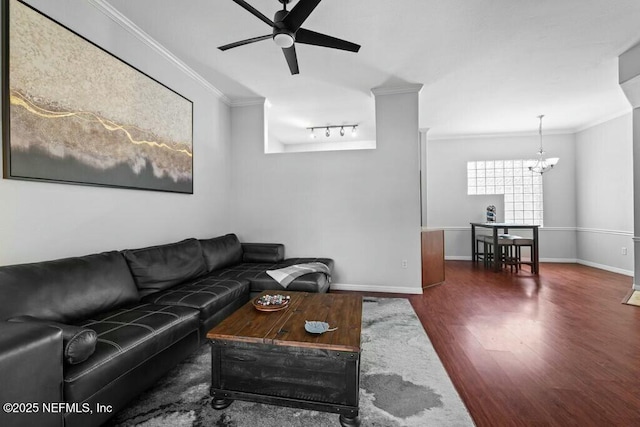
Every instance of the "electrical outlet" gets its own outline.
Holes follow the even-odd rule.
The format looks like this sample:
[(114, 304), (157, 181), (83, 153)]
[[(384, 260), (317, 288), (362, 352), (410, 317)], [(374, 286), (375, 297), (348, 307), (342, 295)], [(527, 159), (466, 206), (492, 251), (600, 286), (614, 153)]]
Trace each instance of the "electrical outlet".
[(402, 260), (401, 263), (402, 268), (405, 268), (405, 270), (408, 266), (408, 261), (406, 260)]
[(622, 247), (621, 250), (621, 254), (623, 255), (627, 255), (627, 249), (626, 247)]

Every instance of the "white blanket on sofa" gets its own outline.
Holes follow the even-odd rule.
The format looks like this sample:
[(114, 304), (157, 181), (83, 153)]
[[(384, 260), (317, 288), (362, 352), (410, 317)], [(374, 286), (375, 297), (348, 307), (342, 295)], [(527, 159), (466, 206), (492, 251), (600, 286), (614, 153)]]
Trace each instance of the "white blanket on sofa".
[(320, 262), (312, 262), (310, 263), (298, 264), (283, 268), (274, 270), (267, 270), (266, 273), (281, 284), (285, 288), (294, 280), (299, 277), (306, 274), (319, 272), (325, 274), (330, 281), (330, 269), (324, 264)]

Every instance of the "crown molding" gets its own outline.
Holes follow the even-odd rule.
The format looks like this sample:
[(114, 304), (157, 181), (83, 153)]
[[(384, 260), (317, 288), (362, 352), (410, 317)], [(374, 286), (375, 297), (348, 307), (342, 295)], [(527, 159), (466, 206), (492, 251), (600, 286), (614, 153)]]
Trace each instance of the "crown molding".
[[(523, 131), (521, 132), (513, 132), (477, 134), (455, 134), (436, 136), (428, 138), (430, 141), (451, 140), (477, 139), (498, 138), (528, 137), (539, 136), (537, 131)], [(554, 130), (545, 131), (545, 136), (558, 135), (573, 135), (576, 131), (573, 129), (560, 129)]]
[(231, 99), (230, 104), (232, 108), (236, 107), (257, 106), (255, 105), (266, 106), (270, 106), (266, 98), (262, 97), (257, 97), (253, 98), (239, 98)]
[(374, 95), (374, 96), (385, 95), (406, 94), (411, 93), (420, 93), (421, 89), (423, 88), (423, 84), (407, 84), (407, 85), (372, 88), (371, 91)]
[(124, 29), (158, 53), (188, 76), (219, 98), (223, 102), (228, 105), (232, 105), (231, 100), (223, 93), (167, 49), (106, 1), (104, 0), (87, 0), (87, 2)]
[(633, 108), (640, 108), (640, 75), (635, 77), (620, 84), (620, 86), (625, 94), (625, 95)]
[(595, 120), (577, 128), (575, 132), (576, 134), (592, 128), (605, 123), (619, 118), (632, 113), (633, 109), (630, 105), (629, 107), (623, 110), (603, 117)]
[[(429, 138), (430, 141), (449, 140), (480, 139), (484, 138), (517, 137), (538, 136), (539, 134), (534, 131), (524, 131), (520, 132), (489, 133), (465, 134), (436, 135)], [(589, 129), (632, 113), (633, 109), (630, 105), (629, 107), (587, 123), (577, 128), (569, 129), (561, 129), (545, 131), (545, 136), (552, 135), (564, 135), (577, 134)]]

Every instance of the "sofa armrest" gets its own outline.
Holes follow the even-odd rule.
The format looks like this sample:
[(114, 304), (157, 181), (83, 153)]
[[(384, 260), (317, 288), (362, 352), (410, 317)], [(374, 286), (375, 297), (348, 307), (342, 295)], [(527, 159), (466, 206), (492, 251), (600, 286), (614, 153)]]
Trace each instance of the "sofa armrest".
[(262, 243), (242, 243), (243, 255), (243, 262), (250, 262), (262, 263), (266, 262), (281, 262), (284, 258), (284, 244)]
[[(27, 425), (50, 426), (61, 426), (63, 422), (62, 414), (43, 411), (43, 404), (63, 402), (62, 390), (63, 382), (62, 334), (60, 330), (45, 325), (0, 321), (0, 376), (2, 383), (0, 390), (0, 403), (4, 407), (0, 412), (0, 425), (15, 426)], [(6, 411), (4, 405), (10, 403), (23, 405), (14, 405), (13, 411)]]
[(62, 333), (63, 343), (63, 355), (65, 363), (76, 364), (83, 362), (94, 353), (97, 341), (97, 333), (91, 329), (40, 319), (26, 315), (7, 319), (11, 322), (21, 322), (45, 325), (60, 329)]

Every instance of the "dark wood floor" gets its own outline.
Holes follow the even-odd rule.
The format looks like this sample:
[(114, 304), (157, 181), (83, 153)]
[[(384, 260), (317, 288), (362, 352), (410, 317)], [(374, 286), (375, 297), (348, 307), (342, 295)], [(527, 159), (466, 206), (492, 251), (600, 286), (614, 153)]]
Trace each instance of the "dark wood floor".
[(576, 264), (542, 264), (539, 278), (523, 271), (517, 274), (506, 272), (494, 273), (464, 261), (447, 261), (445, 284), (425, 289), (424, 294), (409, 297), (412, 304), (454, 384), (478, 426), (632, 426), (640, 426), (640, 307), (621, 304), (621, 300), (631, 290), (632, 278)]

